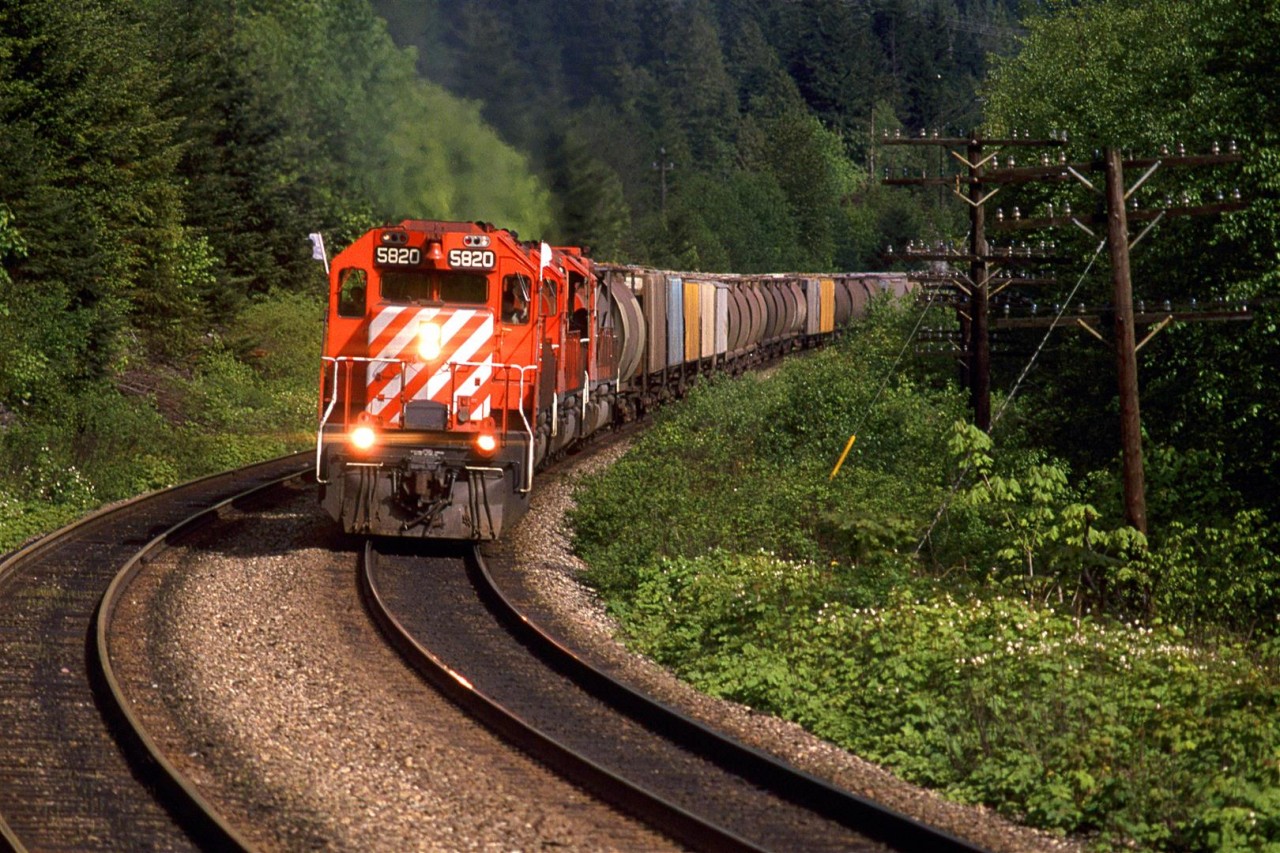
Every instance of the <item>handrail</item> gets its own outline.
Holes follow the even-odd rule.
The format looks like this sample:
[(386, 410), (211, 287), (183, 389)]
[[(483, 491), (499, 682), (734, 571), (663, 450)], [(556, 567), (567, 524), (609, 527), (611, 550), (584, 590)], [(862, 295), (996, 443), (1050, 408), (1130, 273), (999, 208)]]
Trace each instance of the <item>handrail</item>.
[(326, 484), (330, 482), (321, 476), (322, 451), (323, 443), (323, 431), (336, 405), (338, 398), (338, 386), (340, 371), (339, 367), (342, 362), (361, 363), (398, 363), (402, 365), (406, 362), (400, 359), (375, 358), (356, 356), (322, 356), (322, 363), (334, 363), (333, 387), (330, 402), (323, 415), (317, 430), (316, 453), (316, 475), (318, 484)]
[[(519, 493), (526, 494), (532, 490), (534, 442), (534, 429), (524, 409), (525, 385), (525, 372), (538, 370), (537, 365), (529, 365), (460, 361), (453, 361), (447, 363), (453, 373), (453, 368), (462, 367), (478, 368), (487, 367), (494, 371), (506, 371), (508, 375), (505, 381), (510, 382), (510, 371), (519, 372), (519, 399), (518, 411), (528, 440), (524, 484)], [(338, 400), (339, 375), (343, 364), (353, 365), (363, 363), (399, 364), (403, 376), (405, 367), (416, 362), (393, 358), (374, 358), (362, 356), (322, 356), (322, 362), (334, 364), (331, 398), (318, 426), (316, 444), (316, 476), (319, 483), (326, 484), (330, 482), (321, 476), (321, 471), (323, 456), (324, 432)]]

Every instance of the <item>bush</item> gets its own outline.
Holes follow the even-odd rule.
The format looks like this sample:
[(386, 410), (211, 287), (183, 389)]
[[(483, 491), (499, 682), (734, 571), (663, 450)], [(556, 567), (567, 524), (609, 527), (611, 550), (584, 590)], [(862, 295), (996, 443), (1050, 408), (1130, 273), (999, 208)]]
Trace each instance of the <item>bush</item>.
[[(785, 362), (769, 380), (750, 377), (701, 383), (680, 406), (663, 411), (626, 457), (610, 469), (583, 481), (572, 518), (576, 547), (591, 566), (591, 581), (607, 593), (626, 597), (640, 568), (664, 557), (697, 556), (716, 548), (738, 553), (765, 549), (793, 559), (876, 560), (876, 549), (912, 549), (925, 520), (941, 501), (943, 484), (930, 459), (944, 450), (951, 425), (964, 406), (958, 395), (945, 390), (921, 389), (902, 379), (880, 388), (901, 347), (905, 314), (880, 306), (872, 321), (857, 328), (837, 346)], [(858, 438), (838, 477), (829, 476), (851, 433)]]
[(29, 414), (0, 431), (0, 497), (6, 513), (0, 520), (0, 549), (68, 522), (98, 505), (299, 449), (312, 442), (316, 415), (319, 342), (319, 303), (316, 299), (275, 293), (247, 305), (225, 339), (233, 343), (214, 342), (201, 356), (192, 375), (184, 378), (165, 368), (132, 368), (130, 384), (157, 389), (151, 395), (125, 394), (107, 381), (82, 388), (78, 394), (63, 393), (45, 414)]
[(910, 780), (938, 787), (965, 801), (987, 803), (1016, 818), (1066, 832), (1096, 831), (1111, 844), (1132, 841), (1159, 849), (1218, 848), (1280, 841), (1280, 759), (1273, 750), (1280, 737), (1280, 658), (1232, 645), (1197, 650), (1176, 628), (1113, 624), (1059, 614), (1013, 598), (953, 598), (943, 593), (919, 600), (911, 590), (897, 590), (884, 607), (855, 607), (843, 599), (851, 578), (830, 567), (785, 561), (763, 554), (738, 556), (717, 552), (700, 558), (664, 560), (641, 573), (633, 604), (620, 610), (630, 642), (702, 689), (803, 724), (822, 737), (891, 767)]
[[(657, 423), (615, 467), (583, 482), (573, 520), (576, 545), (631, 643), (703, 689), (800, 723), (819, 735), (963, 800), (986, 803), (1041, 827), (1094, 834), (1103, 844), (1169, 849), (1244, 849), (1280, 842), (1280, 641), (1275, 638), (1280, 602), (1274, 535), (1257, 512), (1221, 524), (1169, 525), (1153, 544), (1132, 529), (1107, 525), (1090, 499), (1106, 492), (1080, 485), (1061, 461), (1023, 446), (1016, 432), (991, 437), (967, 425), (956, 394), (888, 375), (903, 332), (891, 314), (879, 314), (840, 347), (785, 363), (772, 378), (707, 383)], [(1161, 493), (1175, 503), (1189, 481), (1178, 471), (1210, 471), (1192, 458), (1159, 453)], [(854, 432), (858, 442), (837, 478), (828, 477), (838, 453)], [(924, 538), (928, 563), (914, 557)]]
[(1272, 638), (1280, 634), (1280, 567), (1274, 530), (1266, 524), (1260, 511), (1240, 512), (1229, 527), (1209, 527), (1172, 522), (1160, 545), (1134, 567), (1136, 583), (1149, 616), (1203, 631), (1212, 627), (1246, 636), (1257, 634)]

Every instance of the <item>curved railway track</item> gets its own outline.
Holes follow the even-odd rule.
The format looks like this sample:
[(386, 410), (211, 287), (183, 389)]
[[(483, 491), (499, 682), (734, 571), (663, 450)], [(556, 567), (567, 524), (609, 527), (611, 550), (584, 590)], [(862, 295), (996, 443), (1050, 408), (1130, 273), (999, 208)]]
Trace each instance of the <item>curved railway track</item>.
[[(640, 817), (666, 836), (698, 849), (781, 850), (976, 849), (970, 845), (787, 767), (619, 684), (590, 666), (531, 622), (499, 591), (479, 555), (467, 549), (430, 553), (389, 542), (390, 552), (364, 558), (367, 609), (416, 657), (434, 658), (435, 680), (456, 701), (520, 748), (609, 803)], [(140, 498), (100, 512), (5, 558), (0, 569), (0, 727), (0, 849), (249, 849), (252, 845), (216, 812), (228, 803), (207, 801), (182, 775), (193, 771), (186, 759), (172, 764), (140, 723), (113, 672), (110, 622), (134, 575), (196, 527), (218, 543), (231, 533), (224, 506), (259, 509), (247, 496), (294, 478), (310, 460), (290, 457)], [(231, 808), (232, 820), (254, 820)]]
[(7, 847), (18, 850), (97, 849), (195, 849), (201, 844), (224, 848), (238, 844), (237, 837), (171, 769), (118, 700), (119, 688), (101, 654), (115, 594), (103, 595), (123, 569), (130, 571), (182, 529), (200, 523), (216, 506), (288, 479), (306, 468), (307, 456), (291, 456), (210, 477), (101, 510), (4, 558), (0, 569), (0, 701), (0, 839)]
[(369, 607), (390, 638), (427, 678), (509, 740), (619, 807), (639, 815), (670, 836), (698, 849), (775, 850), (976, 850), (971, 844), (828, 784), (728, 738), (677, 711), (652, 701), (590, 665), (533, 623), (501, 593), (476, 549), (422, 551), (397, 543), (367, 544), (361, 577)]

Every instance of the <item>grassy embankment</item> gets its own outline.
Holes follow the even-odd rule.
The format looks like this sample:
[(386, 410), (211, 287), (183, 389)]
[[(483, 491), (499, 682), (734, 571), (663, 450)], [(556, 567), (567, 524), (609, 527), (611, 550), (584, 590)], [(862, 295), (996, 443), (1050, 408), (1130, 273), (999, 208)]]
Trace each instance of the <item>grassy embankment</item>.
[[(574, 518), (577, 547), (631, 643), (704, 690), (774, 713), (959, 800), (986, 803), (1036, 826), (1091, 834), (1097, 845), (1171, 849), (1251, 849), (1280, 840), (1280, 645), (1276, 641), (1276, 558), (1255, 515), (1242, 514), (1224, 529), (1175, 524), (1144, 553), (1127, 531), (1103, 529), (1099, 518), (1119, 517), (1073, 482), (1064, 465), (1020, 441), (1015, 429), (997, 430), (995, 445), (964, 426), (964, 401), (941, 380), (910, 379), (900, 370), (872, 405), (907, 332), (887, 311), (837, 347), (785, 365), (774, 378), (712, 382), (666, 413), (621, 462), (583, 484)], [(827, 477), (848, 436), (857, 431), (856, 449), (833, 482)], [(947, 508), (917, 554), (924, 533), (945, 503)]]
[(144, 360), (120, 363), (116, 374), (88, 387), (39, 405), (39, 411), (22, 412), (0, 431), (0, 553), (32, 537), (50, 531), (108, 502), (307, 447), (314, 439), (322, 306), (317, 299), (281, 293), (250, 303), (221, 338), (211, 339), (184, 369), (158, 368)]

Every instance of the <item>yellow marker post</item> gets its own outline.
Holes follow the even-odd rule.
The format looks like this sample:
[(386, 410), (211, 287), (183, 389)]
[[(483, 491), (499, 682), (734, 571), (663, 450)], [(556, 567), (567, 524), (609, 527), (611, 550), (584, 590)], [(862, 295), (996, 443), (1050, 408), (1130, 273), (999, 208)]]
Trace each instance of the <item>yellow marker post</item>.
[(851, 435), (838, 461), (832, 471), (829, 477), (829, 482), (834, 479), (848, 455), (856, 439), (856, 435)]

